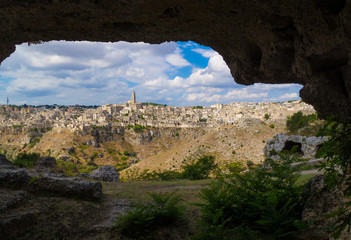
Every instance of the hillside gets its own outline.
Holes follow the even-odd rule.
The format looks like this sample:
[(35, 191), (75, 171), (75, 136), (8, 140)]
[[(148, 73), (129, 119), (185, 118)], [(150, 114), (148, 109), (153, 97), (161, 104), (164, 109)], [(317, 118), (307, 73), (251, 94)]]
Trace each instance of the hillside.
[[(193, 139), (186, 139), (181, 136), (177, 142), (170, 148), (164, 150), (153, 156), (151, 156), (138, 163), (134, 164), (129, 168), (121, 172), (121, 176), (125, 178), (127, 171), (142, 171), (146, 169), (155, 170), (174, 170), (178, 169), (186, 162), (187, 158), (199, 151), (206, 152), (216, 156), (216, 160), (220, 165), (233, 161), (242, 161), (244, 164), (248, 160), (252, 161), (256, 163), (264, 160), (263, 149), (265, 145), (265, 141), (271, 138), (279, 132), (285, 131), (285, 121), (261, 121), (257, 122), (251, 122), (244, 126), (232, 126), (234, 125), (223, 126), (213, 129), (206, 129), (202, 135)], [(274, 128), (270, 127), (274, 125)]]

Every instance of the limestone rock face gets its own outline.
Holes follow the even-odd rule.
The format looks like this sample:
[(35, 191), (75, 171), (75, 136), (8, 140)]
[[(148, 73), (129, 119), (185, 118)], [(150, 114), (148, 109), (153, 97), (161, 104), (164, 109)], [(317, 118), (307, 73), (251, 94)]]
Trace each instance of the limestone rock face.
[(91, 177), (97, 180), (110, 182), (114, 182), (119, 181), (119, 174), (116, 169), (113, 166), (107, 165), (103, 166), (102, 166), (95, 170), (90, 173), (90, 177)]
[(49, 176), (45, 177), (40, 177), (31, 175), (27, 170), (23, 169), (0, 169), (0, 187), (2, 187), (28, 190), (35, 193), (40, 194), (42, 193), (47, 194), (47, 193), (62, 196), (75, 197), (92, 200), (96, 200), (102, 198), (102, 187), (101, 183), (95, 182), (81, 181), (77, 181), (73, 179), (69, 178), (53, 177)]
[(300, 93), (303, 100), (313, 105), (322, 118), (332, 114), (344, 120), (351, 121), (351, 106), (350, 102), (351, 88), (351, 0), (299, 0), (295, 1), (285, 0), (278, 1), (268, 0), (255, 1), (231, 0), (214, 1), (194, 0), (175, 0), (171, 1), (157, 0), (121, 0), (117, 1), (105, 0), (98, 1), (84, 0), (58, 0), (50, 1), (44, 0), (26, 1), (0, 0), (0, 62), (15, 50), (15, 45), (27, 42), (58, 40), (80, 40), (114, 42), (122, 40), (131, 42), (142, 41), (152, 43), (159, 43), (167, 41), (186, 41), (191, 40), (211, 47), (221, 53), (237, 83), (248, 85), (259, 82), (266, 83), (298, 83), (304, 85)]
[(79, 181), (74, 181), (70, 179), (66, 178), (42, 177), (31, 180), (29, 188), (30, 190), (39, 193), (48, 193), (63, 196), (73, 197), (77, 197), (83, 199), (96, 200), (102, 198), (102, 187), (101, 183), (97, 182)]
[(56, 159), (53, 157), (42, 157), (38, 159), (37, 167), (41, 168), (45, 168), (45, 169), (49, 168), (53, 168), (56, 167)]
[(297, 147), (297, 151), (300, 151), (304, 158), (315, 158), (319, 146), (328, 139), (325, 137), (316, 137), (314, 136), (308, 137), (296, 135), (289, 135), (282, 133), (277, 135), (272, 139), (268, 140), (264, 149), (264, 154), (268, 157), (272, 157), (274, 151), (278, 153), (284, 150), (290, 150), (295, 144)]
[(13, 163), (7, 160), (6, 156), (5, 156), (1, 154), (0, 155), (0, 169), (3, 168), (3, 169), (6, 168), (12, 168), (14, 167)]
[(17, 188), (21, 188), (25, 187), (29, 183), (30, 177), (28, 171), (25, 169), (0, 169), (0, 186), (4, 187)]
[(5, 211), (10, 208), (14, 207), (24, 200), (27, 194), (26, 192), (21, 190), (17, 191), (15, 191), (7, 189), (0, 189), (0, 212)]
[[(333, 212), (340, 208), (345, 206), (345, 199), (342, 190), (338, 189), (329, 190), (325, 182), (325, 176), (319, 175), (310, 179), (305, 188), (303, 194), (302, 198), (304, 203), (302, 215), (302, 221), (311, 223), (311, 226), (301, 233), (301, 239), (314, 239), (327, 240), (331, 239), (332, 228), (331, 227), (337, 223), (338, 223), (338, 219), (335, 217), (326, 219), (324, 216)], [(341, 235), (340, 239), (344, 240), (350, 239), (350, 233), (345, 232)]]

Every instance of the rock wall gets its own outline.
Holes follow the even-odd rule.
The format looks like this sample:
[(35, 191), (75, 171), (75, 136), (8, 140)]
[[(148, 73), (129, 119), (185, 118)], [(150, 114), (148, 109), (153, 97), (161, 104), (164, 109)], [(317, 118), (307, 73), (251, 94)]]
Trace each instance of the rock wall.
[(332, 114), (346, 121), (351, 121), (351, 106), (350, 102), (351, 82), (351, 0), (283, 0), (279, 1), (269, 0), (254, 1), (232, 0), (211, 1), (205, 0), (166, 0), (121, 0), (117, 1), (101, 0), (96, 1), (86, 0), (46, 0), (24, 1), (0, 0), (0, 62), (15, 50), (16, 43), (58, 40), (118, 41), (122, 40), (131, 42), (142, 41), (152, 43), (160, 43), (166, 41), (186, 41), (191, 40), (211, 47), (221, 54), (229, 67), (236, 82), (247, 85), (259, 82), (266, 83), (297, 83), (305, 85), (300, 93), (303, 100), (313, 105), (322, 118)]
[(202, 128), (159, 128), (155, 127), (144, 129), (137, 131), (123, 127), (112, 127), (109, 125), (106, 126), (86, 128), (86, 129), (77, 133), (83, 136), (86, 135), (90, 135), (95, 139), (90, 140), (85, 144), (89, 145), (93, 145), (97, 147), (101, 143), (123, 139), (134, 145), (142, 145), (151, 143), (153, 140), (157, 139), (174, 138), (180, 135), (179, 133), (192, 139), (194, 139), (202, 135), (204, 131)]
[(296, 135), (278, 134), (274, 138), (267, 141), (264, 151), (265, 156), (270, 157), (274, 156), (274, 152), (279, 153), (285, 150), (290, 150), (294, 145), (298, 147), (296, 150), (301, 152), (301, 155), (305, 158), (315, 158), (319, 146), (328, 139), (325, 137), (318, 137), (312, 136), (308, 137)]

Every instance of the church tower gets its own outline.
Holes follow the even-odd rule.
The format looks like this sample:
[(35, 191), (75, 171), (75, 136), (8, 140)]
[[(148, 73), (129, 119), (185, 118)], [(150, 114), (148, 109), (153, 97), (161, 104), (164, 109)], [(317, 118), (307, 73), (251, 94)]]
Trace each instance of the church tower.
[(136, 103), (136, 100), (135, 91), (133, 90), (131, 98), (131, 103), (134, 104)]

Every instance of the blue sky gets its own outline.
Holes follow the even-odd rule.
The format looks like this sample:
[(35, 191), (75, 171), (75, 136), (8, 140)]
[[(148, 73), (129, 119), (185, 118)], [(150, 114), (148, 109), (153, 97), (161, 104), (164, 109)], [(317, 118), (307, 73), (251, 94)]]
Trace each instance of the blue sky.
[(193, 42), (167, 42), (160, 44), (118, 42), (112, 43), (51, 41), (41, 44), (28, 46), (28, 44), (17, 45), (15, 52), (0, 65), (0, 104), (4, 104), (8, 95), (11, 104), (66, 104), (99, 105), (111, 103), (118, 104), (129, 100), (133, 89), (135, 90), (138, 102), (153, 102), (176, 106), (191, 106), (198, 105), (209, 106), (216, 103), (276, 101), (283, 101), (299, 99), (298, 93), (302, 86), (295, 84), (257, 84), (250, 86), (244, 86), (235, 83), (227, 66), (220, 55), (210, 48)]

